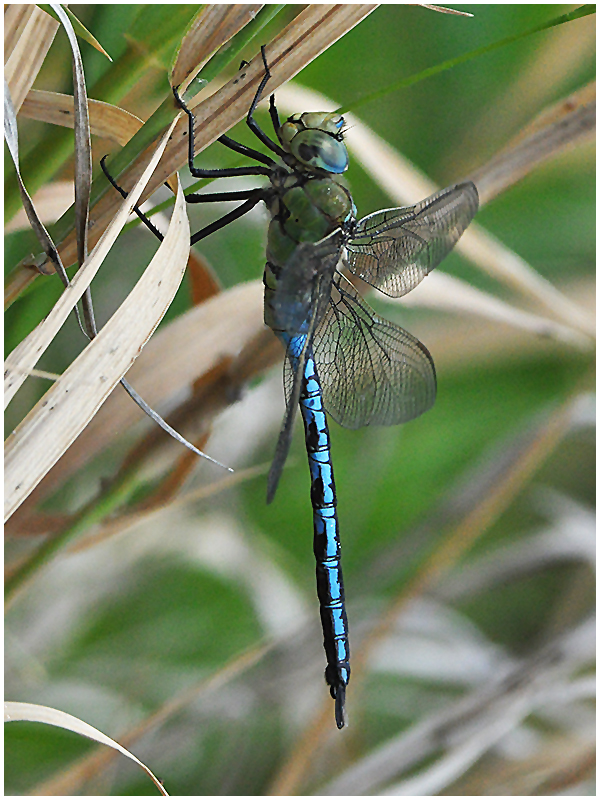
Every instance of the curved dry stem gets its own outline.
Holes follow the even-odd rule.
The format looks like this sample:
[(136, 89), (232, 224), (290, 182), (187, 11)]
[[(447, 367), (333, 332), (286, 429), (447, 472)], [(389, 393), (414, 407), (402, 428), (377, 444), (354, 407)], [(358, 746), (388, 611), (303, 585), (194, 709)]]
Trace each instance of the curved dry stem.
[(595, 99), (595, 83), (591, 83), (558, 103), (545, 110), (526, 126), (510, 144), (483, 166), (468, 176), (477, 185), (482, 206), (517, 182), (541, 163), (567, 148), (591, 139), (595, 133), (596, 104)]

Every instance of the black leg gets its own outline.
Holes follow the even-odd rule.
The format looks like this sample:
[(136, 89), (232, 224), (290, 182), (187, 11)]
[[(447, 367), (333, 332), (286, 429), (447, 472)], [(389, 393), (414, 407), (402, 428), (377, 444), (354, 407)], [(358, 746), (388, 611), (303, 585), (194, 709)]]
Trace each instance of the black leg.
[(271, 168), (275, 166), (275, 161), (269, 157), (253, 149), (235, 141), (226, 135), (222, 135), (216, 140), (229, 148), (241, 154), (265, 164), (271, 167)]
[(275, 103), (275, 97), (274, 94), (270, 94), (269, 111), (271, 119), (277, 138), (281, 143), (280, 132), (280, 122), (278, 112)]
[[(191, 237), (190, 244), (192, 245), (242, 216), (250, 210), (268, 195), (265, 189), (254, 189), (237, 192), (217, 193), (202, 195), (188, 195), (185, 201), (193, 203), (240, 199), (247, 198), (245, 203), (199, 231)], [(134, 210), (141, 220), (161, 242), (165, 239), (163, 235), (143, 213), (135, 206)], [(103, 156), (100, 163), (103, 171), (113, 187), (120, 193), (123, 198), (127, 198), (127, 193), (119, 186), (109, 173), (104, 161), (107, 156)], [(200, 196), (203, 200), (197, 200)]]
[[(185, 112), (188, 117), (188, 163), (191, 174), (197, 178), (205, 178), (228, 177), (251, 175), (264, 175), (269, 176), (271, 173), (271, 169), (264, 167), (248, 167), (213, 169), (203, 169), (194, 166), (195, 121), (193, 113), (189, 110), (179, 95), (176, 88), (173, 86), (173, 93), (176, 101), (180, 108)], [(239, 152), (235, 142), (236, 147), (232, 147), (233, 140), (225, 136), (226, 141), (223, 143)], [(268, 163), (273, 166), (273, 161), (269, 158)], [(261, 160), (267, 157), (261, 155)], [(243, 148), (243, 144), (238, 147)]]
[(274, 143), (260, 127), (254, 119), (253, 115), (262, 93), (271, 76), (266, 57), (264, 44), (261, 48), (261, 53), (265, 69), (265, 73), (256, 93), (247, 116), (246, 121), (248, 126), (257, 137), (272, 151), (282, 158), (286, 155), (284, 150), (277, 144)]
[(191, 246), (215, 232), (224, 227), (248, 212), (264, 198), (265, 194), (262, 188), (240, 206), (214, 222), (199, 231), (191, 237)]
[[(161, 241), (163, 241), (164, 237), (163, 235), (143, 212), (142, 212), (136, 204), (133, 208), (133, 210), (138, 217), (155, 236)], [(111, 184), (120, 194), (125, 199), (129, 194), (121, 188), (111, 176), (105, 164), (106, 155), (101, 158), (100, 163), (102, 169), (105, 175)]]
[(223, 202), (237, 200), (243, 200), (248, 199), (253, 196), (259, 189), (254, 189), (216, 193), (208, 193), (204, 194), (194, 193), (188, 194), (185, 198), (187, 203)]

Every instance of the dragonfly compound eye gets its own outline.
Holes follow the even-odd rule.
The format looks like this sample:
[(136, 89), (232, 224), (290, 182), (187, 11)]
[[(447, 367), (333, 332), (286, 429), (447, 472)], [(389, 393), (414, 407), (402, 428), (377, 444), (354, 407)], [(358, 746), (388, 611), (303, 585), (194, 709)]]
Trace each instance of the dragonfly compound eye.
[(313, 168), (317, 168), (331, 173), (338, 174), (344, 173), (348, 166), (348, 155), (344, 143), (335, 138), (330, 134), (320, 130), (309, 129), (298, 132), (289, 143), (289, 150), (301, 163)]

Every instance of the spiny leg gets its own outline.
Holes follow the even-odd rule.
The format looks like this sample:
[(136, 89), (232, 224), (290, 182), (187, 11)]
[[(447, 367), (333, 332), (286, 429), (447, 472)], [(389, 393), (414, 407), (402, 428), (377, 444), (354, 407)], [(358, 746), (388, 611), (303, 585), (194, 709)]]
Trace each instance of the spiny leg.
[[(261, 48), (261, 53), (265, 69), (265, 73), (257, 90), (246, 118), (247, 125), (258, 138), (273, 152), (281, 158), (285, 157), (285, 152), (278, 144), (274, 143), (260, 127), (254, 118), (254, 112), (261, 97), (263, 91), (271, 76), (266, 57), (264, 44)], [(273, 124), (275, 125), (272, 108), (275, 108), (274, 99), (270, 105), (270, 111)], [(278, 130), (279, 122), (277, 115), (277, 124), (276, 131)]]
[[(140, 209), (137, 205), (133, 207), (133, 211), (152, 233), (162, 242), (164, 238), (163, 234), (162, 234), (150, 220)], [(100, 159), (100, 164), (103, 172), (111, 184), (119, 193), (124, 199), (128, 196), (128, 193), (119, 186), (113, 178), (106, 167), (105, 162), (107, 155), (105, 155)]]
[(266, 164), (269, 168), (260, 166), (225, 168), (207, 169), (196, 167), (193, 162), (195, 153), (195, 119), (193, 114), (188, 108), (178, 93), (177, 88), (173, 87), (173, 94), (178, 105), (188, 117), (188, 164), (191, 174), (196, 178), (211, 177), (229, 177), (251, 175), (270, 175), (274, 162), (270, 157), (236, 142), (225, 135), (219, 137), (218, 141), (237, 152)]
[[(191, 237), (190, 244), (192, 245), (214, 232), (224, 227), (247, 213), (266, 196), (266, 190), (261, 188), (239, 192), (217, 193), (202, 195), (190, 195), (185, 199), (194, 198), (188, 202), (214, 202), (222, 200), (232, 200), (246, 198), (246, 202), (240, 206), (199, 231)], [(161, 242), (164, 238), (162, 234), (138, 207), (134, 205), (134, 211), (142, 221)], [(122, 197), (126, 198), (128, 193), (119, 186), (109, 173), (104, 161), (106, 156), (101, 159), (102, 170), (113, 187), (120, 193)]]
[(193, 245), (216, 231), (224, 227), (247, 213), (262, 200), (264, 199), (265, 193), (264, 189), (259, 189), (244, 203), (240, 206), (199, 231), (191, 236), (190, 244)]
[(275, 98), (274, 94), (271, 94), (269, 100), (269, 112), (274, 129), (278, 139), (281, 143), (280, 128), (280, 122), (278, 113), (275, 102)]

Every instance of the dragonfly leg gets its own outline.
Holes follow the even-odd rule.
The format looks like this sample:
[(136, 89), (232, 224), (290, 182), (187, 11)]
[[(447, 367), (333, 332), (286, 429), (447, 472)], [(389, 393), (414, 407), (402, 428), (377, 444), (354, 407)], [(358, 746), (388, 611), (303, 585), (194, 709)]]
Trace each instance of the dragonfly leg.
[(248, 199), (261, 189), (255, 188), (253, 189), (227, 192), (209, 193), (199, 194), (201, 193), (191, 193), (185, 196), (186, 202), (193, 204), (211, 202), (223, 202)]
[[(264, 131), (260, 128), (253, 115), (262, 93), (271, 76), (266, 57), (264, 44), (261, 48), (261, 53), (265, 69), (265, 73), (257, 90), (246, 118), (247, 125), (252, 131), (269, 149), (280, 157), (284, 157), (285, 153), (281, 147), (272, 141)], [(271, 113), (271, 118), (273, 121), (273, 116)]]
[[(163, 235), (143, 212), (142, 212), (137, 205), (132, 208), (133, 210), (139, 218), (154, 235), (161, 241), (163, 241), (164, 237)], [(111, 184), (119, 193), (124, 199), (128, 196), (128, 193), (120, 187), (110, 174), (105, 163), (106, 155), (101, 158), (100, 163), (102, 169), (105, 175)]]
[[(244, 215), (263, 199), (265, 193), (263, 189), (256, 189), (238, 192), (217, 193), (202, 195), (190, 195), (186, 197), (186, 201), (194, 203), (201, 202), (214, 202), (224, 200), (246, 199), (245, 203), (199, 231), (191, 237), (190, 244), (192, 245)], [(135, 206), (134, 211), (142, 221), (160, 241), (164, 239), (163, 235), (143, 213)], [(115, 189), (125, 198), (128, 193), (123, 190), (111, 176), (104, 162), (105, 155), (100, 162), (104, 173)]]
[(207, 226), (191, 236), (190, 244), (193, 245), (247, 213), (265, 197), (265, 191), (261, 189), (256, 191), (248, 200), (240, 206)]
[(237, 142), (226, 135), (223, 135), (218, 138), (218, 141), (236, 152), (265, 164), (271, 167), (275, 167), (275, 161), (268, 156), (243, 144)]
[(249, 175), (271, 175), (271, 167), (275, 163), (268, 157), (243, 145), (238, 143), (226, 136), (219, 137), (219, 141), (231, 149), (260, 161), (268, 165), (264, 167), (259, 166), (226, 168), (206, 169), (195, 167), (193, 162), (195, 153), (195, 119), (193, 114), (181, 98), (176, 87), (173, 87), (173, 94), (178, 105), (188, 117), (188, 165), (191, 173), (195, 178), (212, 177), (229, 177)]
[(279, 116), (275, 102), (275, 98), (274, 94), (271, 94), (269, 100), (269, 111), (271, 119), (277, 138), (281, 143), (280, 126), (280, 121)]

